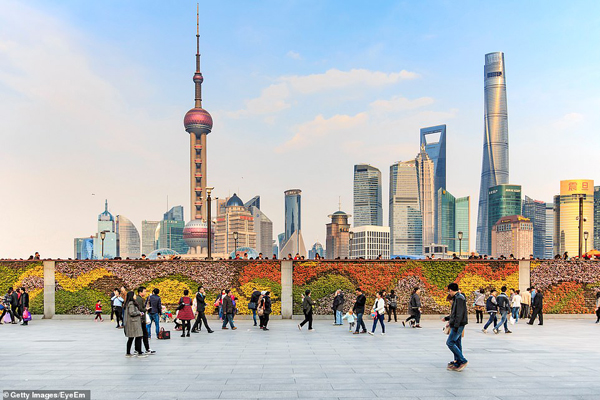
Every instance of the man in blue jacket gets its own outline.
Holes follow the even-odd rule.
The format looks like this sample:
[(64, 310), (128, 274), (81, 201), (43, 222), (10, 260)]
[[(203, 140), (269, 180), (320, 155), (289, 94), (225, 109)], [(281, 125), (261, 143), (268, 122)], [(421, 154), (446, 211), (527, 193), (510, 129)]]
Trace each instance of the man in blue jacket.
[(494, 326), (493, 332), (498, 335), (499, 329), (504, 324), (504, 331), (508, 334), (512, 333), (508, 328), (507, 324), (507, 320), (508, 314), (510, 310), (510, 301), (506, 293), (507, 287), (502, 285), (501, 290), (501, 294), (497, 296), (496, 300), (501, 317), (501, 318), (497, 325)]
[(442, 318), (442, 320), (447, 321), (450, 330), (446, 344), (454, 356), (454, 360), (448, 364), (447, 369), (460, 372), (467, 366), (468, 362), (462, 352), (462, 344), (461, 339), (464, 328), (468, 323), (468, 314), (466, 300), (465, 296), (459, 292), (458, 284), (454, 283), (448, 284), (448, 291), (452, 306), (450, 315)]

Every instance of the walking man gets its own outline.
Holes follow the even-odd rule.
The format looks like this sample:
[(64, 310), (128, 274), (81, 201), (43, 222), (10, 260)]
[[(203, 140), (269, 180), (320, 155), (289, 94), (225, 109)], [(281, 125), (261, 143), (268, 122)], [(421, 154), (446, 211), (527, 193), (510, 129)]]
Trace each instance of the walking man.
[(208, 333), (213, 333), (213, 332), (208, 325), (206, 315), (205, 317), (206, 300), (206, 296), (204, 288), (199, 285), (195, 300), (196, 302), (197, 317), (195, 322), (192, 328), (192, 333), (200, 333), (203, 323)]
[(147, 329), (148, 337), (151, 338), (151, 332), (152, 322), (155, 326), (156, 338), (158, 338), (159, 330), (160, 330), (159, 323), (160, 315), (162, 310), (162, 306), (161, 299), (159, 296), (159, 288), (154, 288), (151, 294), (148, 298), (146, 302), (146, 306), (148, 310), (150, 321), (147, 325)]
[(222, 299), (223, 317), (223, 322), (222, 329), (226, 330), (228, 321), (232, 330), (238, 329), (234, 325), (233, 321), (234, 313), (234, 307), (233, 300), (231, 296), (231, 293), (229, 289), (225, 290), (225, 294)]
[(357, 322), (356, 329), (354, 334), (365, 333), (367, 332), (365, 324), (363, 320), (364, 310), (365, 312), (366, 296), (362, 292), (361, 288), (357, 288), (356, 291), (357, 298), (353, 307), (353, 311), (357, 318)]
[(483, 333), (487, 333), (487, 329), (493, 322), (493, 326), (495, 326), (497, 322), (497, 314), (498, 308), (496, 300), (497, 292), (494, 288), (490, 294), (486, 301), (486, 311), (489, 315), (489, 318), (482, 330)]
[[(146, 354), (155, 354), (156, 352), (150, 348), (148, 330), (146, 324), (145, 316), (142, 316), (140, 319), (142, 331), (142, 339)], [(148, 312), (145, 306), (146, 288), (141, 285), (137, 290), (138, 294), (135, 299), (138, 305), (139, 310), (144, 313)]]
[(521, 303), (520, 318), (525, 319), (529, 318), (530, 309), (532, 297), (531, 299), (531, 288), (527, 288), (526, 292), (524, 292), (521, 296)]
[(15, 317), (20, 321), (22, 321), (22, 315), (19, 311), (19, 288), (15, 289), (17, 290), (12, 291), (11, 296), (12, 296), (11, 307), (12, 312)]
[[(24, 287), (23, 287), (19, 290), (21, 291), (21, 295), (19, 299), (19, 311), (22, 317), (24, 311), (28, 310), (29, 306), (29, 295), (26, 291)], [(25, 321), (21, 324), (25, 326), (28, 325), (28, 321), (23, 320)]]
[(334, 325), (335, 325), (339, 326), (343, 324), (342, 318), (344, 302), (344, 297), (341, 291), (341, 290), (338, 289), (335, 294), (335, 297), (333, 301), (333, 306), (332, 306), (335, 316), (335, 320)]
[(461, 339), (464, 328), (468, 323), (468, 314), (465, 296), (459, 292), (458, 284), (454, 283), (448, 284), (448, 291), (449, 295), (452, 299), (452, 306), (450, 315), (442, 318), (442, 320), (447, 321), (450, 332), (446, 343), (451, 352), (454, 354), (454, 360), (448, 364), (448, 370), (461, 372), (469, 364), (462, 352), (462, 343)]
[(508, 314), (510, 310), (510, 301), (506, 293), (505, 293), (507, 289), (506, 286), (501, 286), (501, 294), (497, 296), (496, 300), (499, 313), (500, 311), (501, 317), (499, 323), (494, 326), (493, 332), (498, 335), (499, 329), (504, 324), (504, 331), (508, 334), (512, 333), (508, 328), (507, 322)]
[(538, 290), (534, 297), (532, 307), (533, 305), (533, 309), (531, 317), (528, 323), (529, 325), (533, 325), (533, 323), (538, 315), (539, 317), (539, 321), (538, 325), (543, 325), (543, 292), (540, 290)]
[(248, 307), (252, 312), (254, 324), (254, 326), (257, 326), (257, 312), (258, 302), (261, 295), (261, 292), (255, 289), (252, 294), (249, 302)]

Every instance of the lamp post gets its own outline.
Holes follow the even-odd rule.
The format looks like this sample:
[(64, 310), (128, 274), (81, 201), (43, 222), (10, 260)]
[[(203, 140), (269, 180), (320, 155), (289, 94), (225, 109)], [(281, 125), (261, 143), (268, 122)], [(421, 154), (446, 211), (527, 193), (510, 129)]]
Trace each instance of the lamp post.
[(463, 232), (461, 231), (458, 232), (459, 246), (459, 258), (461, 258), (462, 252), (462, 246)]
[(207, 205), (207, 233), (208, 237), (207, 246), (208, 246), (207, 253), (207, 259), (212, 261), (212, 233), (211, 226), (212, 222), (211, 209), (211, 193), (214, 187), (206, 187), (207, 199), (206, 198)]
[(587, 253), (587, 241), (589, 236), (589, 232), (587, 231), (584, 232), (585, 248), (585, 253)]
[(101, 249), (101, 259), (104, 259), (104, 242), (106, 235), (106, 233), (109, 231), (104, 230), (100, 232), (101, 244), (102, 242)]
[(352, 259), (352, 240), (353, 242), (354, 233), (353, 231), (349, 231), (349, 258)]
[(237, 258), (237, 248), (238, 236), (238, 232), (236, 231), (234, 232), (233, 233), (233, 237), (235, 245), (235, 248), (234, 253), (235, 257), (233, 258)]

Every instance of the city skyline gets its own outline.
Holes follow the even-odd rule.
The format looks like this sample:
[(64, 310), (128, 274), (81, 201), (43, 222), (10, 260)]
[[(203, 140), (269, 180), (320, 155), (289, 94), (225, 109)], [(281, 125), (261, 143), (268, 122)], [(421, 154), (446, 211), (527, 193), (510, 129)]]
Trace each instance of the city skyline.
[[(294, 186), (303, 190), (303, 234), (307, 243), (324, 240), (322, 228), (341, 195), (343, 209), (352, 209), (352, 165), (365, 162), (381, 169), (383, 187), (389, 182), (388, 165), (411, 159), (418, 150), (420, 128), (447, 124), (447, 182), (452, 192), (476, 199), (481, 159), (481, 128), (483, 104), (481, 89), (481, 60), (488, 52), (503, 51), (508, 66), (511, 181), (520, 184), (531, 197), (551, 203), (561, 179), (596, 178), (600, 171), (591, 161), (598, 139), (588, 134), (597, 121), (597, 85), (594, 79), (597, 53), (581, 60), (581, 50), (592, 45), (590, 29), (598, 30), (595, 18), (573, 28), (567, 21), (579, 8), (562, 4), (543, 11), (533, 6), (508, 3), (505, 11), (512, 16), (498, 16), (506, 31), (473, 35), (485, 26), (478, 6), (465, 16), (440, 1), (426, 5), (386, 4), (365, 14), (360, 28), (346, 22), (356, 18), (354, 10), (341, 10), (332, 3), (315, 7), (275, 6), (280, 18), (268, 27), (266, 5), (201, 5), (201, 50), (203, 55), (204, 93), (217, 124), (208, 155), (211, 164), (208, 184), (215, 187), (215, 197), (223, 198), (236, 192), (245, 199), (260, 192), (265, 212), (273, 221), (274, 234), (283, 231), (282, 191)], [(47, 257), (69, 257), (73, 238), (94, 231), (94, 217), (107, 197), (116, 213), (126, 215), (139, 228), (143, 219), (159, 220), (167, 195), (174, 204), (188, 204), (189, 139), (181, 127), (181, 114), (191, 106), (190, 48), (194, 48), (195, 1), (171, 6), (128, 4), (26, 3), (6, 2), (0, 6), (0, 63), (6, 66), (0, 76), (0, 105), (6, 113), (0, 127), (6, 145), (0, 152), (3, 187), (11, 189), (11, 196), (2, 196), (0, 206), (11, 212), (6, 221), (11, 230), (0, 237), (0, 257), (25, 258), (37, 250)], [(234, 148), (243, 149), (244, 169), (222, 156)], [(31, 130), (25, 122), (34, 108), (45, 129)], [(20, 224), (17, 218), (24, 214), (40, 223), (33, 232)], [(540, 68), (538, 59), (558, 52), (565, 55)], [(451, 60), (445, 65), (433, 65), (423, 52)], [(38, 80), (38, 61), (43, 59), (46, 79)], [(218, 27), (227, 19), (235, 28), (228, 33)], [(62, 215), (60, 232), (52, 227), (55, 215)], [(586, 147), (574, 152), (576, 140), (586, 140)], [(560, 153), (560, 163), (551, 162), (548, 153)], [(44, 194), (44, 203), (30, 193), (32, 188)], [(333, 8), (338, 16), (321, 28)], [(43, 28), (42, 39), (27, 26)], [(328, 27), (341, 27), (342, 34), (331, 32)], [(309, 32), (303, 29), (307, 19), (311, 20)], [(328, 156), (323, 163), (307, 162)], [(384, 222), (390, 211), (384, 206)], [(129, 23), (134, 14), (139, 24)], [(360, 132), (368, 132), (368, 142)]]

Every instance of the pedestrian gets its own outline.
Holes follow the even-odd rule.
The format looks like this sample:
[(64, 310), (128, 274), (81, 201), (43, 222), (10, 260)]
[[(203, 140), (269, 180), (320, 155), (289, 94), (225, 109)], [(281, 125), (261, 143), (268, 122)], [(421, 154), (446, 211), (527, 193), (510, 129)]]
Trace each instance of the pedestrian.
[(13, 314), (19, 321), (23, 321), (22, 314), (20, 311), (19, 305), (20, 295), (20, 290), (21, 289), (17, 288), (12, 292), (12, 296), (11, 309), (13, 313)]
[(217, 298), (214, 305), (218, 308), (218, 311), (219, 319), (224, 319), (223, 306), (223, 299), (225, 295), (225, 289), (223, 289), (222, 288), (221, 293)]
[(543, 293), (541, 290), (537, 290), (533, 299), (532, 308), (532, 312), (531, 317), (528, 323), (529, 325), (533, 325), (533, 323), (539, 315), (539, 321), (538, 325), (543, 325)]
[(454, 355), (454, 360), (448, 364), (447, 369), (460, 372), (468, 365), (468, 361), (464, 356), (462, 352), (462, 335), (464, 328), (468, 323), (468, 313), (465, 296), (459, 292), (458, 284), (452, 283), (448, 285), (448, 292), (452, 302), (451, 312), (449, 316), (443, 317), (442, 320), (448, 322), (447, 326), (449, 330), (448, 338), (446, 342), (447, 346)]
[[(121, 298), (126, 299), (127, 293), (128, 293), (125, 287), (123, 286), (121, 286), (120, 290), (120, 294)], [(123, 307), (122, 318), (123, 324), (125, 319), (125, 314), (126, 310), (125, 309), (125, 304)]]
[(356, 323), (355, 322), (356, 319), (354, 314), (353, 311), (354, 310), (350, 310), (344, 315), (343, 319), (347, 319), (349, 323), (349, 331), (352, 332)]
[(335, 320), (333, 325), (339, 326), (343, 325), (342, 317), (344, 304), (344, 297), (342, 292), (339, 288), (335, 293), (335, 295), (332, 308), (335, 316)]
[(23, 315), (25, 311), (30, 312), (28, 311), (29, 305), (29, 295), (26, 291), (25, 287), (21, 287), (20, 290), (19, 304), (19, 308), (20, 316), (21, 314), (23, 320), (22, 324), (23, 326), (27, 326), (28, 325), (28, 321), (23, 317)]
[(478, 289), (480, 290), (474, 292), (474, 304), (476, 315), (476, 323), (483, 323), (483, 312), (485, 309), (485, 293), (483, 288)]
[(195, 322), (192, 328), (192, 333), (200, 333), (203, 323), (208, 333), (213, 333), (214, 331), (209, 327), (205, 313), (206, 305), (206, 296), (204, 288), (201, 286), (199, 286), (195, 298), (197, 317)]
[(409, 303), (408, 309), (410, 316), (403, 322), (403, 326), (405, 326), (405, 322), (410, 322), (410, 326), (413, 328), (421, 328), (420, 323), (421, 310), (420, 289), (419, 287), (415, 287), (411, 296)]
[(270, 292), (266, 291), (261, 297), (258, 307), (261, 313), (260, 320), (261, 329), (265, 331), (269, 330), (267, 327), (269, 320), (270, 313), (272, 312), (272, 306), (270, 296)]
[(374, 319), (372, 329), (373, 330), (368, 333), (373, 336), (378, 322), (380, 323), (382, 331), (381, 335), (385, 335), (385, 326), (384, 322), (385, 318), (385, 301), (383, 297), (385, 292), (381, 291), (376, 294), (376, 299), (372, 308), (372, 315)]
[(600, 292), (599, 290), (596, 294), (596, 308), (595, 312), (597, 317), (596, 323), (599, 323), (600, 321)]
[(511, 307), (512, 315), (510, 320), (511, 324), (514, 324), (518, 322), (521, 305), (521, 301), (520, 290), (516, 290), (512, 299), (511, 303)]
[(235, 309), (233, 299), (233, 295), (230, 290), (231, 289), (226, 289), (222, 301), (223, 322), (222, 329), (230, 329), (226, 326), (228, 322), (232, 330), (236, 330), (237, 329), (234, 325), (233, 319), (234, 315), (234, 311)]
[(137, 290), (136, 301), (138, 304), (138, 308), (143, 314), (140, 319), (140, 322), (142, 330), (142, 342), (144, 346), (145, 350), (145, 354), (150, 355), (155, 353), (155, 351), (151, 349), (149, 344), (148, 333), (146, 325), (146, 316), (147, 310), (145, 304), (146, 304), (145, 300), (146, 294), (146, 287), (140, 286)]
[[(135, 356), (143, 358), (148, 356), (142, 353), (142, 339), (143, 333), (142, 318), (144, 314), (140, 309), (135, 295), (133, 291), (127, 292), (125, 304), (126, 316), (124, 326), (124, 333), (127, 338), (126, 357), (131, 357)], [(135, 342), (134, 348), (135, 352), (133, 355), (131, 352), (131, 345)]]
[(521, 296), (521, 303), (520, 318), (526, 319), (529, 318), (531, 301), (531, 288), (527, 288), (527, 289)]
[[(183, 296), (179, 299), (178, 306), (178, 319), (182, 321), (182, 332), (181, 337), (190, 337), (191, 326), (191, 322), (194, 318), (194, 314), (192, 310), (192, 301), (189, 296), (189, 290), (185, 289), (183, 292)], [(185, 333), (187, 328), (187, 334)]]
[(496, 301), (501, 318), (499, 322), (494, 326), (493, 332), (498, 335), (499, 329), (503, 324), (505, 333), (508, 334), (512, 333), (508, 328), (507, 322), (508, 316), (509, 311), (510, 313), (510, 301), (506, 293), (507, 287), (502, 285), (500, 295), (496, 296)]
[(302, 305), (304, 316), (304, 320), (297, 326), (300, 331), (304, 325), (308, 323), (308, 331), (315, 331), (312, 327), (314, 302), (311, 297), (311, 291), (307, 288), (303, 297)]
[(113, 310), (116, 321), (116, 329), (123, 328), (123, 308), (124, 300), (121, 296), (119, 291), (116, 287), (113, 291), (113, 295), (111, 298), (112, 311)]
[(146, 307), (149, 316), (150, 322), (146, 326), (149, 339), (151, 336), (151, 327), (154, 322), (155, 327), (156, 339), (158, 336), (160, 329), (159, 323), (160, 319), (160, 315), (162, 311), (162, 304), (161, 299), (159, 295), (160, 291), (158, 288), (154, 288), (151, 294), (146, 301)]
[(365, 324), (363, 318), (365, 308), (366, 300), (366, 296), (362, 292), (361, 288), (357, 288), (355, 292), (357, 296), (355, 303), (353, 307), (353, 311), (356, 315), (357, 321), (357, 325), (354, 334), (359, 334), (359, 329), (361, 334), (367, 332)]
[(496, 299), (497, 293), (496, 289), (492, 289), (490, 295), (486, 301), (486, 311), (489, 315), (489, 318), (482, 330), (483, 333), (487, 333), (487, 329), (492, 323), (494, 327), (497, 323), (497, 316), (498, 308)]
[(391, 290), (389, 295), (387, 296), (388, 312), (388, 322), (391, 322), (392, 315), (393, 313), (394, 318), (394, 322), (397, 322), (397, 295), (396, 295), (394, 290)]
[(12, 295), (13, 291), (13, 287), (9, 287), (9, 288), (6, 295), (5, 295), (3, 300), (4, 308), (0, 317), (0, 323), (3, 323), (3, 319), (6, 313), (8, 313), (11, 319), (11, 324), (16, 324), (14, 312), (13, 313), (12, 306), (13, 297)]
[(103, 322), (102, 315), (102, 307), (101, 300), (98, 300), (95, 306), (95, 317), (94, 321), (97, 322), (99, 318), (100, 322)]
[(258, 301), (261, 295), (261, 292), (255, 289), (254, 290), (252, 294), (248, 306), (248, 307), (252, 312), (254, 324), (254, 326), (257, 326), (257, 311)]

